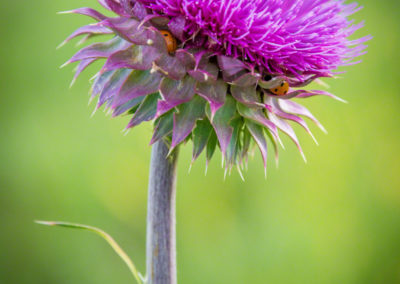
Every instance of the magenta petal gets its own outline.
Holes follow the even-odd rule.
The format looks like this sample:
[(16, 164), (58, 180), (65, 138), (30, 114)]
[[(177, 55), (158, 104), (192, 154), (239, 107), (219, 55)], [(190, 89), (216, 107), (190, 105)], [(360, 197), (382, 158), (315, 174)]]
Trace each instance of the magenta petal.
[(215, 113), (225, 102), (227, 91), (227, 86), (225, 82), (223, 80), (219, 79), (214, 83), (209, 84), (207, 83), (198, 83), (197, 85), (196, 92), (201, 96), (206, 99), (209, 103), (211, 108), (212, 115), (212, 117)]
[(166, 77), (161, 81), (160, 88), (160, 92), (163, 99), (158, 102), (157, 111), (157, 118), (172, 108), (180, 104), (190, 101), (193, 97), (195, 93), (195, 83), (196, 83), (194, 79), (188, 76), (187, 75), (184, 79), (180, 80), (174, 80)]
[(127, 68), (141, 70), (146, 70), (151, 68), (153, 63), (156, 59), (160, 57), (160, 55), (155, 48), (150, 46), (140, 45), (135, 45), (125, 50), (120, 51), (113, 54), (108, 58), (106, 63), (103, 69), (106, 70), (111, 70), (121, 68)]

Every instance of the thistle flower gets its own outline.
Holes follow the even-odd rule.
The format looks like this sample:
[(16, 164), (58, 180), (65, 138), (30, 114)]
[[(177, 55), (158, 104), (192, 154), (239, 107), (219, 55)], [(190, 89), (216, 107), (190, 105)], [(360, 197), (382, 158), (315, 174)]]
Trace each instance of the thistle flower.
[(333, 77), (338, 67), (356, 63), (352, 60), (363, 53), (368, 37), (355, 40), (347, 39), (363, 25), (354, 23), (346, 18), (361, 8), (356, 4), (344, 4), (344, 0), (252, 0), (99, 0), (100, 4), (118, 16), (108, 17), (90, 8), (83, 8), (65, 12), (90, 16), (98, 22), (80, 28), (67, 38), (63, 44), (80, 35), (85, 35), (85, 39), (98, 35), (113, 35), (112, 39), (87, 46), (74, 55), (67, 63), (80, 61), (74, 79), (90, 64), (102, 58), (106, 59), (104, 66), (96, 75), (91, 91), (92, 97), (98, 96), (97, 108), (104, 106), (112, 111), (113, 117), (127, 113), (133, 115), (126, 128), (131, 128), (145, 121), (154, 121), (154, 132), (151, 143), (164, 139), (172, 150), (188, 140), (193, 140), (193, 162), (205, 149), (208, 163), (218, 145), (222, 153), (228, 170), (237, 165), (239, 169), (247, 160), (248, 151), (254, 142), (259, 147), (266, 167), (267, 157), (267, 136), (271, 141), (277, 157), (277, 151), (280, 140), (278, 130), (288, 135), (304, 157), (299, 141), (289, 121), (299, 124), (314, 138), (303, 117), (310, 118), (322, 131), (326, 131), (310, 111), (291, 99), (322, 95), (341, 100), (332, 94), (319, 90), (307, 90), (301, 89), (321, 77)]

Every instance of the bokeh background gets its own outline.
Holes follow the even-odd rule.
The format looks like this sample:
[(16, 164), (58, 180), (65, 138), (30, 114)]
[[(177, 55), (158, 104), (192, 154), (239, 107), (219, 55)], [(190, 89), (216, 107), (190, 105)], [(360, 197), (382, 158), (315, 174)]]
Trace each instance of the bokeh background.
[[(184, 284), (347, 283), (400, 283), (400, 118), (400, 75), (400, 5), (398, 1), (359, 0), (365, 8), (353, 18), (357, 20), (366, 19), (366, 27), (356, 35), (374, 35), (362, 64), (348, 67), (343, 79), (328, 80), (330, 91), (348, 100), (350, 104), (344, 104), (322, 97), (303, 101), (329, 130), (329, 136), (312, 127), (319, 142), (318, 148), (300, 128), (299, 135), (309, 162), (304, 163), (294, 146), (285, 138), (286, 150), (280, 152), (280, 167), (276, 168), (271, 158), (265, 180), (259, 153), (250, 161), (245, 183), (236, 172), (225, 180), (219, 154), (213, 159), (206, 177), (204, 156), (194, 165), (189, 173), (191, 146), (182, 148), (179, 164), (177, 222), (179, 282)], [(83, 6), (99, 7), (95, 0), (39, 1), (2, 1), (0, 12), (0, 119), (0, 283), (10, 284), (59, 283), (133, 283), (133, 279), (124, 265), (103, 240), (86, 232), (40, 226), (33, 223), (34, 219), (73, 221), (98, 226), (109, 232), (133, 258), (141, 271), (145, 271), (145, 232), (147, 181), (149, 168), (151, 125), (143, 125), (124, 136), (121, 132), (129, 118), (111, 119), (100, 112), (90, 119), (94, 104), (88, 106), (88, 80), (99, 66), (91, 67), (72, 89), (68, 89), (73, 67), (59, 68), (76, 50), (73, 43), (58, 51), (54, 48), (74, 29), (91, 21), (82, 16), (56, 16), (56, 12)]]

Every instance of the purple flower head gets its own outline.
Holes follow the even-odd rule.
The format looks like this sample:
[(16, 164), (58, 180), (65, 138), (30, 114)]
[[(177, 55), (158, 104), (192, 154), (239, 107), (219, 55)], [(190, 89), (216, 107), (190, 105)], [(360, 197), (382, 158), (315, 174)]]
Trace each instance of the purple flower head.
[(301, 88), (322, 77), (332, 77), (335, 69), (343, 65), (352, 64), (354, 58), (362, 54), (365, 48), (363, 44), (369, 37), (353, 40), (348, 39), (362, 24), (354, 24), (346, 18), (359, 9), (357, 4), (346, 4), (342, 1), (330, 0), (195, 0), (98, 0), (105, 8), (116, 13), (117, 17), (110, 18), (90, 8), (82, 8), (69, 12), (91, 16), (97, 23), (79, 28), (65, 42), (84, 34), (86, 39), (97, 35), (114, 34), (111, 40), (90, 45), (80, 50), (67, 63), (80, 61), (75, 78), (89, 65), (99, 59), (106, 59), (104, 66), (98, 73), (92, 88), (92, 97), (99, 96), (97, 109), (104, 105), (116, 116), (126, 113), (133, 114), (127, 128), (134, 127), (144, 121), (155, 121), (154, 133), (151, 143), (163, 139), (173, 149), (187, 140), (193, 140), (193, 161), (206, 149), (207, 161), (211, 158), (217, 145), (221, 150), (228, 169), (247, 161), (247, 154), (252, 142), (258, 145), (266, 166), (267, 152), (266, 136), (270, 138), (276, 152), (280, 140), (278, 130), (288, 135), (302, 152), (300, 144), (289, 121), (299, 124), (313, 137), (303, 117), (309, 118), (323, 130), (322, 126), (307, 109), (291, 99), (321, 95), (339, 99), (332, 94), (318, 90), (305, 90)]
[(365, 47), (362, 43), (369, 38), (364, 38), (353, 41), (346, 39), (362, 26), (362, 23), (355, 25), (347, 17), (361, 8), (355, 3), (347, 5), (343, 1), (327, 0), (254, 0), (250, 1), (236, 0), (141, 0), (141, 2), (155, 14), (166, 16), (172, 19), (181, 17), (186, 20), (184, 29), (185, 33), (184, 39), (189, 47), (203, 47), (216, 52), (253, 63), (271, 73), (298, 75), (313, 74), (322, 76), (343, 65), (349, 64), (353, 58), (359, 56)]

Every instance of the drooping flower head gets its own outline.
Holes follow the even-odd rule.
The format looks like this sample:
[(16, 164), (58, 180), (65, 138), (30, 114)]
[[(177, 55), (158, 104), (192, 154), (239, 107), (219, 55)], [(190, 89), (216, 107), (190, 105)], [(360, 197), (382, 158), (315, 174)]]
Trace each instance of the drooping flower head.
[(97, 109), (104, 105), (112, 110), (113, 116), (129, 113), (133, 117), (126, 128), (131, 128), (145, 121), (154, 121), (154, 132), (151, 143), (164, 139), (172, 150), (180, 144), (191, 139), (193, 143), (193, 161), (206, 149), (207, 161), (211, 158), (217, 146), (221, 149), (227, 168), (237, 165), (242, 165), (253, 142), (259, 146), (266, 167), (267, 155), (266, 135), (270, 139), (277, 155), (277, 146), (280, 142), (278, 130), (288, 135), (303, 153), (295, 133), (288, 121), (298, 123), (313, 137), (303, 117), (309, 118), (323, 130), (322, 126), (308, 110), (291, 99), (321, 95), (339, 99), (328, 92), (317, 90), (305, 90), (301, 88), (322, 77), (332, 77), (338, 67), (355, 63), (354, 59), (362, 54), (369, 37), (353, 40), (348, 39), (362, 24), (354, 24), (347, 17), (360, 9), (357, 4), (345, 4), (343, 0), (150, 0), (99, 0), (101, 5), (115, 13), (117, 17), (108, 17), (90, 8), (82, 8), (68, 12), (86, 15), (95, 19), (97, 23), (79, 28), (65, 42), (80, 35), (91, 36), (109, 34), (115, 35), (111, 40), (90, 45), (80, 50), (67, 63), (79, 61), (75, 78), (89, 65), (99, 59), (106, 58), (104, 66), (98, 73), (92, 87), (92, 97), (98, 96)]

